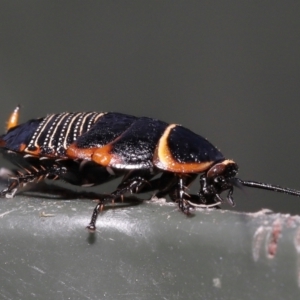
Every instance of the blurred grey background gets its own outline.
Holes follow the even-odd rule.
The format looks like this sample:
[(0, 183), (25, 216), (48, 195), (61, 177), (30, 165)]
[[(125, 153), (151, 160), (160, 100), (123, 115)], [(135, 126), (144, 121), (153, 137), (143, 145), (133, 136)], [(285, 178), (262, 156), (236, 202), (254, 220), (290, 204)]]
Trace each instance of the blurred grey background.
[[(115, 111), (142, 116), (150, 116), (170, 122), (182, 124), (207, 138), (229, 158), (235, 160), (240, 166), (239, 176), (244, 179), (251, 179), (300, 189), (299, 127), (300, 91), (300, 2), (294, 1), (106, 1), (11, 1), (0, 1), (0, 118), (3, 130), (8, 116), (17, 104), (22, 104), (21, 121), (43, 116), (49, 113), (68, 111)], [(280, 194), (247, 189), (243, 192), (235, 190), (236, 210), (252, 211), (267, 208), (280, 212), (300, 213), (300, 199)], [(105, 192), (108, 187), (98, 187)]]

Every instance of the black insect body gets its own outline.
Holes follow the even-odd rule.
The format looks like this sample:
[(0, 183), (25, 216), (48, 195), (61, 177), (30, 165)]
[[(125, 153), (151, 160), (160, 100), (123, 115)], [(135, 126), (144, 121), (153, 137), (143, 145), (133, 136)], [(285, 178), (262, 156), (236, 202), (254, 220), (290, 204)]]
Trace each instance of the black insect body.
[[(244, 181), (235, 177), (239, 168), (234, 161), (226, 159), (218, 149), (205, 139), (186, 128), (179, 125), (166, 123), (159, 120), (145, 117), (137, 117), (119, 113), (106, 113), (88, 112), (52, 114), (44, 118), (30, 120), (18, 126), (18, 106), (11, 116), (7, 124), (7, 132), (0, 137), (0, 150), (4, 156), (20, 168), (19, 174), (12, 178), (7, 188), (0, 192), (1, 197), (13, 197), (19, 188), (29, 183), (46, 178), (51, 179), (61, 179), (75, 185), (98, 185), (118, 177), (122, 177), (121, 182), (117, 188), (110, 196), (100, 200), (94, 210), (88, 229), (95, 232), (98, 213), (102, 210), (105, 202), (123, 196), (126, 192), (137, 193), (156, 191), (154, 196), (161, 197), (169, 195), (173, 201), (178, 202), (179, 208), (187, 215), (194, 206), (208, 207), (216, 206), (223, 202), (220, 194), (227, 190), (227, 201), (234, 206), (232, 195), (234, 186), (248, 186), (281, 192), (293, 195), (300, 196), (300, 191), (251, 181)], [(200, 189), (198, 195), (191, 195), (186, 192), (187, 187), (194, 181), (200, 173)]]

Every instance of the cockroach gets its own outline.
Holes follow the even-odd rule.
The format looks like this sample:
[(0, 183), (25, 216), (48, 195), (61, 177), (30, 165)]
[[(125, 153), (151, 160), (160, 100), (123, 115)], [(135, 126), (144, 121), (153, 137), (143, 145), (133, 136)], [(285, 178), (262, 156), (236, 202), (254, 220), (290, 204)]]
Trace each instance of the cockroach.
[[(51, 114), (43, 118), (33, 119), (18, 126), (19, 105), (11, 115), (7, 123), (7, 132), (0, 136), (0, 150), (4, 156), (19, 168), (17, 175), (10, 178), (8, 186), (0, 192), (1, 197), (13, 197), (20, 187), (32, 182), (47, 178), (52, 180), (60, 179), (77, 186), (98, 185), (122, 176), (121, 182), (109, 196), (101, 197), (93, 212), (91, 220), (87, 228), (93, 233), (96, 229), (96, 223), (97, 217), (107, 201), (112, 201), (128, 192), (135, 193), (155, 192), (155, 196), (159, 198), (169, 195), (172, 200), (178, 203), (179, 209), (186, 214), (190, 213), (191, 209), (195, 207), (212, 207), (224, 202), (221, 193), (227, 191), (226, 201), (233, 207), (234, 203), (232, 195), (234, 187), (246, 186), (300, 196), (300, 191), (264, 183), (244, 180), (237, 178), (238, 166), (233, 160), (226, 159), (220, 151), (205, 138), (180, 125), (167, 123), (156, 119), (145, 117), (137, 117), (125, 114), (112, 112), (86, 112)], [(199, 175), (200, 181), (200, 188), (198, 194), (189, 194), (186, 189)]]

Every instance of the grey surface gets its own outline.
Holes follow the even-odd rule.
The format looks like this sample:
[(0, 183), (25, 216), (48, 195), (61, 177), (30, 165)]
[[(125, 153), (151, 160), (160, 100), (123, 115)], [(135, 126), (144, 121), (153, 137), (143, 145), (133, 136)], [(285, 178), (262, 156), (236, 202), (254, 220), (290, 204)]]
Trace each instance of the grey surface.
[[(197, 211), (193, 217), (187, 218), (177, 210), (176, 206), (164, 203), (145, 203), (138, 206), (109, 209), (99, 219), (97, 233), (90, 235), (85, 229), (90, 217), (94, 204), (89, 201), (79, 200), (68, 201), (19, 196), (14, 199), (2, 201), (0, 211), (0, 229), (1, 233), (0, 246), (0, 268), (1, 272), (0, 299), (175, 299), (298, 299), (300, 295), (299, 217), (275, 214), (247, 214), (224, 211)], [(277, 247), (274, 256), (270, 256), (270, 245), (274, 240)]]

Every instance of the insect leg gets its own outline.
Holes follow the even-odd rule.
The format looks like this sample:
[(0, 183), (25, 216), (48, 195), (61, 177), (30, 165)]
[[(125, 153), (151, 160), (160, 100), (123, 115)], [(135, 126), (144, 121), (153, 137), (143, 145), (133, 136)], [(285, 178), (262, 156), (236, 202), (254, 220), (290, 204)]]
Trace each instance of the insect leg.
[(143, 186), (148, 184), (149, 179), (155, 175), (148, 170), (136, 170), (126, 173), (122, 181), (114, 192), (113, 192), (108, 196), (103, 199), (100, 199), (99, 202), (94, 209), (92, 215), (91, 220), (87, 228), (90, 232), (94, 232), (96, 229), (96, 222), (99, 214), (103, 209), (106, 202), (111, 201), (117, 198), (122, 196), (128, 192), (133, 193), (137, 193)]
[(187, 187), (197, 178), (197, 174), (192, 174), (180, 175), (170, 172), (164, 172), (157, 182), (153, 182), (152, 186), (158, 185), (156, 187), (159, 191), (154, 195), (159, 198), (169, 194), (170, 198), (175, 202), (178, 202), (179, 207), (183, 212), (189, 214), (189, 209), (193, 206), (189, 200), (196, 197), (199, 201), (199, 197), (195, 195), (190, 196), (186, 191)]
[(92, 215), (91, 220), (89, 224), (86, 228), (91, 232), (95, 232), (96, 230), (96, 223), (99, 213), (103, 210), (104, 206), (104, 200), (101, 200), (100, 198), (99, 202), (94, 209)]
[[(194, 208), (187, 199), (188, 197), (189, 199), (189, 195), (187, 192), (186, 194), (187, 182), (188, 184), (186, 176), (179, 176), (177, 189), (175, 189), (176, 201), (178, 202), (178, 206), (181, 211), (186, 214), (189, 214), (191, 208)], [(174, 195), (174, 190), (173, 193), (170, 195)]]
[(125, 175), (122, 181), (117, 188), (118, 189), (111, 194), (115, 196), (119, 196), (123, 195), (127, 192), (134, 193), (139, 193), (144, 192), (144, 188), (150, 187), (151, 189), (151, 179), (155, 174), (156, 173), (149, 171), (151, 170), (145, 169), (147, 170), (135, 170), (131, 171), (126, 174)]
[(179, 205), (180, 210), (186, 214), (190, 214), (190, 209), (197, 207), (204, 208), (219, 207), (217, 206), (221, 203), (220, 201), (216, 201), (212, 199), (214, 201), (210, 201), (206, 199), (205, 198), (205, 202), (199, 195), (191, 194), (187, 193), (186, 191), (189, 185), (196, 179), (197, 175), (198, 174), (188, 174), (186, 175), (177, 175), (177, 183), (174, 187), (169, 193), (170, 198), (175, 202), (178, 202), (178, 207)]
[(177, 184), (177, 179), (173, 172), (165, 172), (158, 178), (156, 178), (149, 181), (149, 184), (145, 185), (139, 192), (143, 193), (152, 191), (157, 190), (157, 191), (154, 196), (158, 198), (161, 198), (168, 194)]
[[(156, 180), (149, 180), (155, 175), (146, 170), (137, 170), (129, 172), (125, 175), (122, 181), (116, 190), (104, 199), (100, 199), (99, 202), (94, 209), (92, 215), (91, 220), (89, 224), (86, 228), (91, 232), (95, 232), (96, 228), (96, 223), (99, 213), (103, 210), (105, 203), (109, 201), (109, 200), (113, 200), (124, 195), (126, 192), (137, 193), (155, 190), (159, 187), (160, 183), (160, 178), (154, 179)], [(156, 184), (152, 185), (153, 181)]]
[(3, 189), (0, 193), (0, 197), (2, 198), (6, 197), (7, 198), (13, 198), (19, 187), (19, 182), (17, 178), (13, 178), (15, 179), (9, 184), (7, 188)]
[[(175, 173), (169, 172), (165, 172), (158, 178), (156, 178), (149, 181), (149, 184), (145, 185), (138, 193), (142, 193), (149, 192), (154, 190), (158, 190), (154, 196), (158, 198), (161, 198), (169, 194), (170, 198), (176, 203), (179, 196), (178, 187), (178, 177)], [(185, 192), (186, 198), (185, 196), (185, 200), (192, 206), (204, 208), (216, 207), (221, 203), (214, 201), (209, 201), (205, 200), (205, 203), (198, 195), (194, 194), (188, 194)], [(188, 174), (185, 179), (185, 189), (197, 178), (197, 174)]]
[(0, 193), (0, 197), (11, 198), (15, 195), (19, 188), (20, 188), (31, 182), (37, 182), (43, 179), (48, 178), (54, 180), (60, 177), (64, 173), (66, 172), (66, 169), (55, 164), (51, 165), (53, 166), (45, 167), (41, 164), (38, 168), (32, 165), (31, 168), (22, 168), (22, 172), (18, 170), (16, 176), (12, 176), (9, 180), (10, 182), (7, 188), (3, 189)]

